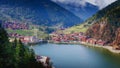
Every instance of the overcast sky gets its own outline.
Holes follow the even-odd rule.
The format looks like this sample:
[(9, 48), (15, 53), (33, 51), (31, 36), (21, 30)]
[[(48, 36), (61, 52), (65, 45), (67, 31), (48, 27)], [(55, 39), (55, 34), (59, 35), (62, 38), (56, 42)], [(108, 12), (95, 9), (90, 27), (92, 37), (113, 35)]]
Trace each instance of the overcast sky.
[(117, 1), (115, 0), (53, 0), (51, 1), (58, 2), (66, 4), (71, 4), (77, 7), (81, 7), (80, 6), (84, 7), (85, 6), (87, 2), (97, 6), (100, 8), (98, 9), (101, 9), (105, 7), (113, 2)]

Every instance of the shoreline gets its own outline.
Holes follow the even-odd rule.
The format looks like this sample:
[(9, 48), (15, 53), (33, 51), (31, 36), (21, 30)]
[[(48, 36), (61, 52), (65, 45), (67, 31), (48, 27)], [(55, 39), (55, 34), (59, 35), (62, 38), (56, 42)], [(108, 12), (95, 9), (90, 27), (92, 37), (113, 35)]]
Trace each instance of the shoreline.
[(99, 45), (95, 45), (87, 43), (79, 43), (85, 46), (89, 46), (94, 47), (107, 49), (109, 51), (116, 54), (120, 54), (120, 50), (115, 50), (111, 47), (113, 46), (104, 45), (106, 46)]
[(109, 46), (105, 45), (105, 46), (100, 45), (96, 45), (84, 42), (51, 42), (49, 43), (62, 44), (80, 44), (86, 46), (94, 47), (107, 49), (109, 51), (113, 53), (120, 54), (120, 50), (115, 50), (111, 47), (113, 46)]

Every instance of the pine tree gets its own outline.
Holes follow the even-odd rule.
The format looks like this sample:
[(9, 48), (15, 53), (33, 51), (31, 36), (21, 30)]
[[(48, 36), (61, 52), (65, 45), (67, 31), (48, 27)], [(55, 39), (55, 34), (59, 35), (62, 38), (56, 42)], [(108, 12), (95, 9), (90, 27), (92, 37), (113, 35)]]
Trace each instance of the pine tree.
[(25, 45), (24, 46), (20, 40), (19, 39), (20, 48), (19, 57), (20, 55), (20, 60), (19, 67), (21, 68), (26, 67), (24, 68), (28, 68), (28, 63), (30, 62), (29, 59), (29, 55), (30, 51), (29, 53), (29, 47), (28, 49)]
[(21, 41), (16, 39), (15, 37), (15, 39), (13, 43), (13, 44), (9, 42), (9, 41), (6, 31), (2, 27), (0, 24), (0, 68), (46, 68), (40, 63), (39, 63), (36, 61), (34, 51), (29, 49), (28, 47), (23, 45)]
[(11, 67), (12, 63), (11, 65), (12, 59), (11, 53), (12, 55), (11, 51), (11, 47), (9, 42), (7, 33), (6, 32), (2, 26), (1, 25), (0, 23), (0, 68), (6, 68)]

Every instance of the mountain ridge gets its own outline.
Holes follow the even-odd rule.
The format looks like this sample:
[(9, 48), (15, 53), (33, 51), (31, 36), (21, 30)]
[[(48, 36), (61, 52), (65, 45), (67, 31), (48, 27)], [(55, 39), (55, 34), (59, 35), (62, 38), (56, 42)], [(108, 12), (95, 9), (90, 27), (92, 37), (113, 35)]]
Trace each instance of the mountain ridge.
[(15, 0), (10, 0), (12, 1), (6, 0), (0, 0), (0, 7), (1, 5), (0, 10), (1, 8), (0, 13), (0, 17), (1, 15), (0, 19), (9, 21), (13, 21), (24, 22), (32, 23), (40, 25), (49, 26), (56, 26), (60, 24), (62, 25), (60, 26), (67, 27), (68, 27), (81, 23), (82, 21), (83, 20), (73, 14), (67, 10), (61, 7), (55, 3), (54, 3), (49, 0), (19, 0), (21, 1)]
[(65, 4), (57, 2), (57, 4), (63, 7), (73, 13), (77, 16), (84, 20), (85, 20), (90, 17), (98, 11), (100, 9), (98, 7), (89, 3), (88, 4), (87, 2), (85, 6), (81, 6), (77, 7), (73, 5), (69, 4)]

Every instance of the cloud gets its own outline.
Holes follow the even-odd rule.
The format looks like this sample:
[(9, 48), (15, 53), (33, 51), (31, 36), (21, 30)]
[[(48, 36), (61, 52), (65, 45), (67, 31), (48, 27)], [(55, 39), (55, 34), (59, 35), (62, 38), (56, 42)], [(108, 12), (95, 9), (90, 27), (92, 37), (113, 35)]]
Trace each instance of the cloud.
[(71, 4), (77, 7), (81, 6), (85, 6), (86, 5), (86, 1), (84, 0), (53, 0), (51, 1), (62, 3), (67, 4)]
[(69, 4), (73, 5), (77, 7), (81, 7), (82, 5), (82, 7), (86, 6), (86, 3), (90, 3), (94, 5), (99, 7), (99, 9), (101, 9), (105, 7), (113, 2), (117, 1), (115, 0), (52, 0), (53, 2), (57, 2), (65, 4)]
[(117, 0), (95, 0), (96, 5), (100, 8), (98, 9), (102, 9), (103, 8), (116, 1)]

